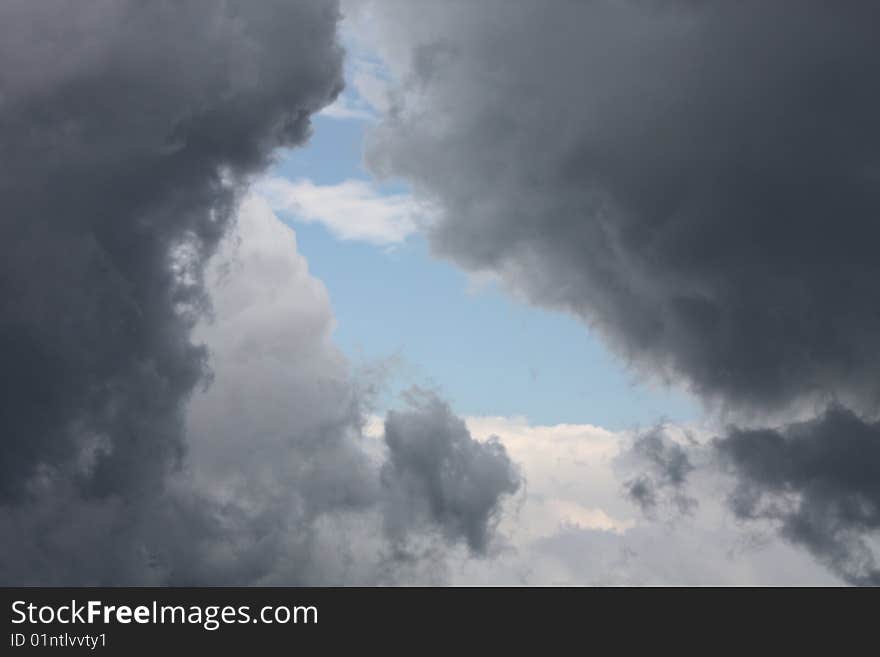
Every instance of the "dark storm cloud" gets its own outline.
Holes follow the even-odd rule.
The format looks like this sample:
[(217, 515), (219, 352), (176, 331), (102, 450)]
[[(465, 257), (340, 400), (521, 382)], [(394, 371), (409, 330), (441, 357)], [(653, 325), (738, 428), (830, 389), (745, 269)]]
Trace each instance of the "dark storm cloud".
[[(190, 396), (208, 379), (208, 351), (191, 340), (191, 329), (209, 307), (202, 269), (233, 221), (239, 196), (250, 176), (268, 164), (273, 148), (303, 143), (309, 132), (309, 115), (331, 102), (342, 88), (342, 52), (336, 41), (337, 7), (323, 0), (195, 2), (47, 1), (14, 0), (0, 4), (0, 149), (5, 159), (0, 181), (0, 362), (3, 366), (0, 474), (0, 574), (4, 583), (53, 584), (254, 582), (283, 556), (296, 560), (295, 543), (284, 543), (269, 529), (281, 523), (283, 505), (264, 491), (258, 515), (186, 478), (185, 406)], [(346, 431), (358, 420), (350, 404), (313, 431)], [(331, 446), (300, 468), (327, 471), (335, 449)], [(328, 493), (309, 508), (336, 503)], [(314, 478), (303, 477), (314, 485), (314, 498), (324, 493)], [(339, 496), (358, 489), (356, 476)], [(350, 474), (348, 461), (336, 465)]]
[(230, 222), (238, 190), (248, 175), (265, 165), (274, 146), (301, 143), (307, 136), (309, 115), (332, 100), (341, 88), (341, 53), (335, 41), (336, 12), (332, 4), (316, 1), (253, 3), (58, 2), (5, 2), (0, 10), (0, 140), (6, 164), (0, 180), (3, 220), (0, 229), (0, 360), (4, 366), (0, 421), (4, 434), (0, 473), (0, 495), (5, 502), (22, 497), (35, 473), (75, 477), (79, 490), (98, 497), (139, 491), (152, 485), (181, 456), (181, 405), (205, 374), (205, 352), (188, 339), (193, 320), (205, 304), (200, 270)]
[[(780, 418), (834, 400), (870, 419), (880, 410), (880, 306), (877, 299), (880, 262), (880, 41), (875, 37), (880, 8), (876, 2), (651, 2), (600, 0), (552, 4), (520, 2), (379, 3), (379, 42), (400, 78), (387, 117), (374, 133), (368, 159), (377, 173), (408, 178), (420, 193), (440, 203), (445, 212), (430, 234), (435, 251), (470, 269), (497, 271), (511, 288), (539, 305), (571, 311), (595, 328), (639, 371), (683, 383), (704, 400), (750, 422), (771, 413)], [(797, 430), (737, 433), (724, 444), (752, 496), (774, 495), (782, 485), (804, 493), (803, 505), (783, 514), (785, 536), (807, 546), (853, 581), (873, 581), (874, 565), (852, 566), (861, 531), (874, 529), (875, 482), (869, 476), (850, 478), (852, 465), (873, 473), (879, 461), (871, 437), (876, 429), (839, 409)], [(654, 480), (633, 479), (630, 494), (650, 507), (657, 494)]]
[(865, 421), (846, 409), (834, 406), (814, 420), (788, 425), (779, 429), (735, 430), (715, 443), (723, 464), (737, 475), (739, 482), (730, 503), (737, 515), (747, 519), (766, 518), (780, 523), (782, 534), (794, 543), (802, 545), (847, 581), (858, 584), (880, 585), (880, 573), (869, 541), (880, 529), (880, 423)]
[(657, 428), (637, 438), (628, 452), (618, 459), (631, 461), (641, 472), (624, 482), (624, 489), (627, 496), (647, 514), (652, 514), (660, 502), (667, 499), (682, 513), (688, 513), (698, 502), (685, 493), (688, 475), (695, 469), (684, 447), (672, 441), (664, 432), (662, 428)]
[(450, 540), (464, 539), (473, 552), (484, 553), (492, 530), (498, 518), (503, 497), (516, 493), (522, 483), (518, 468), (510, 460), (503, 445), (495, 438), (483, 443), (473, 439), (463, 421), (452, 413), (448, 405), (433, 394), (415, 390), (410, 393), (410, 410), (389, 412), (385, 421), (385, 442), (388, 448), (388, 459), (382, 470), (382, 480), (389, 498), (386, 517), (390, 534), (404, 537), (409, 530), (427, 525), (440, 531)]
[(373, 137), (370, 158), (377, 171), (405, 176), (443, 203), (447, 212), (432, 234), (434, 249), (472, 269), (496, 269), (537, 304), (572, 310), (596, 327), (635, 364), (688, 380), (696, 393), (734, 405), (768, 409), (807, 395), (835, 394), (874, 407), (878, 399), (880, 309), (872, 299), (880, 268), (876, 248), (880, 227), (880, 47), (873, 28), (880, 16), (877, 3), (777, 2), (598, 2), (569, 3), (456, 3), (387, 10), (388, 35), (412, 46), (403, 59), (410, 74), (391, 114)]

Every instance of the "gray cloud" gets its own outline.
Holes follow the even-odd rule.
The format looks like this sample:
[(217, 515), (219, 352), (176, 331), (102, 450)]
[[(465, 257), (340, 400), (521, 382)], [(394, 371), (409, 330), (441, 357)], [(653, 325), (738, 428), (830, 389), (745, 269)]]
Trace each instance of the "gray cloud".
[[(386, 3), (373, 4), (373, 40), (398, 78), (385, 119), (373, 134), (367, 159), (378, 174), (403, 177), (444, 210), (429, 234), (435, 251), (468, 269), (497, 271), (511, 289), (537, 304), (578, 314), (640, 373), (686, 385), (712, 408), (718, 407), (744, 423), (760, 422), (762, 417), (790, 418), (834, 400), (871, 421), (880, 409), (880, 313), (874, 300), (880, 266), (877, 250), (880, 192), (880, 47), (872, 26), (880, 19), (877, 3), (777, 2), (596, 2), (553, 4), (500, 2)], [(777, 482), (787, 482), (807, 495), (803, 513), (785, 514), (785, 534), (858, 581), (870, 580), (873, 566), (852, 570), (853, 550), (830, 556), (843, 543), (859, 546), (858, 534), (873, 527), (854, 510), (844, 513), (841, 489), (827, 486), (876, 456), (855, 422), (839, 427), (856, 435), (822, 440), (832, 458), (816, 489), (808, 485), (810, 436), (826, 435), (832, 412), (778, 448), (777, 431), (733, 434), (723, 445), (754, 445), (735, 468), (753, 494), (775, 495)], [(649, 506), (658, 493), (653, 480), (636, 478), (629, 492)], [(873, 482), (860, 477), (847, 493), (873, 500)]]
[(788, 425), (779, 429), (733, 430), (715, 444), (724, 465), (738, 476), (738, 484), (732, 496), (732, 507), (738, 516), (749, 519), (764, 518), (778, 522), (783, 535), (794, 543), (804, 546), (833, 571), (851, 583), (880, 585), (880, 569), (877, 565), (872, 547), (880, 529), (880, 422), (867, 422), (842, 407), (831, 407), (822, 415), (810, 421)]
[(295, 3), (188, 3), (184, 6), (129, 2), (13, 2), (2, 5), (1, 140), (9, 164), (0, 182), (4, 208), (0, 332), (5, 372), (1, 420), (5, 435), (0, 481), (4, 501), (23, 496), (28, 481), (42, 468), (75, 478), (82, 493), (102, 497), (147, 488), (181, 457), (181, 405), (204, 375), (207, 354), (189, 340), (190, 329), (206, 302), (200, 271), (230, 222), (238, 191), (248, 175), (265, 165), (275, 145), (301, 143), (308, 134), (308, 115), (332, 100), (341, 87), (341, 53), (336, 43), (334, 6), (309, 0)]
[(638, 474), (624, 481), (624, 488), (626, 496), (647, 514), (653, 514), (660, 503), (668, 500), (681, 513), (689, 513), (697, 504), (697, 500), (685, 493), (688, 476), (694, 469), (686, 449), (666, 436), (661, 426), (637, 437), (632, 446), (619, 460), (629, 462), (630, 466), (639, 469)]
[[(239, 193), (249, 176), (266, 166), (275, 146), (300, 144), (308, 135), (310, 114), (332, 101), (342, 87), (342, 52), (335, 40), (337, 12), (333, 4), (316, 0), (259, 3), (198, 1), (181, 4), (101, 1), (86, 3), (59, 0), (47, 2), (7, 1), (0, 9), (0, 141), (7, 163), (0, 181), (4, 218), (0, 227), (0, 360), (5, 368), (0, 417), (4, 433), (0, 473), (0, 503), (25, 506), (39, 499), (52, 500), (87, 501), (113, 538), (81, 538), (85, 546), (136, 535), (148, 507), (162, 498), (166, 475), (179, 468), (185, 453), (184, 404), (207, 373), (207, 352), (190, 339), (191, 328), (208, 305), (202, 268), (231, 223)], [(137, 551), (123, 548), (107, 552), (103, 574), (81, 572), (94, 583), (123, 576), (115, 557)], [(20, 527), (15, 506), (5, 509), (4, 535)], [(5, 582), (29, 577), (28, 573), (13, 573), (5, 556)], [(34, 567), (49, 582), (53, 568), (44, 563)], [(78, 565), (61, 559), (56, 567), (73, 571)]]
[(688, 381), (695, 392), (734, 405), (771, 409), (804, 396), (836, 394), (842, 399), (877, 406), (880, 315), (869, 302), (880, 263), (876, 255), (880, 135), (873, 117), (880, 111), (879, 52), (871, 27), (879, 11), (874, 3), (850, 3), (842, 10), (824, 3), (610, 2), (561, 3), (550, 11), (538, 3), (451, 2), (428, 8), (395, 6), (383, 12), (387, 48), (405, 77), (395, 107), (373, 137), (370, 159), (377, 172), (405, 176), (443, 204), (446, 213), (431, 235), (436, 251), (471, 269), (495, 269), (535, 303), (574, 311), (600, 330), (634, 364)]
[(390, 456), (382, 471), (382, 478), (389, 498), (387, 519), (391, 535), (405, 535), (408, 528), (429, 525), (438, 529), (449, 539), (463, 538), (474, 552), (482, 553), (486, 551), (490, 533), (500, 513), (500, 503), (504, 496), (516, 493), (521, 484), (521, 475), (496, 437), (482, 443), (473, 439), (463, 421), (454, 415), (447, 404), (431, 393), (414, 389), (409, 396), (411, 407), (408, 411), (390, 411), (385, 421), (385, 440)]

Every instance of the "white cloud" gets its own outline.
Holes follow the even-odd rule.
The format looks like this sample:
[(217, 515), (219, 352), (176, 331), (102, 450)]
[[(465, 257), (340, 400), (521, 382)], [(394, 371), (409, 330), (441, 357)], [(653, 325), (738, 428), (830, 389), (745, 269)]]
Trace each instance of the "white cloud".
[(209, 467), (205, 484), (236, 479), (257, 472), (256, 468), (289, 468), (280, 455), (290, 453), (291, 437), (306, 435), (349, 406), (349, 369), (344, 357), (331, 340), (336, 320), (324, 285), (309, 273), (307, 260), (298, 252), (295, 232), (278, 220), (265, 200), (253, 194), (243, 201), (234, 234), (224, 240), (208, 271), (207, 278), (213, 304), (213, 318), (201, 322), (196, 328), (195, 339), (209, 345), (214, 379), (211, 386), (193, 398), (189, 408), (190, 451), (194, 462)]
[[(644, 518), (622, 495), (623, 465), (619, 457), (631, 444), (634, 432), (615, 432), (591, 425), (532, 426), (525, 418), (471, 417), (465, 421), (475, 438), (482, 440), (496, 434), (514, 461), (521, 465), (526, 481), (525, 494), (507, 505), (498, 530), (508, 545), (491, 559), (477, 560), (464, 557), (451, 569), (454, 583), (470, 585), (507, 585), (517, 583), (532, 585), (579, 584), (647, 585), (720, 584), (834, 584), (838, 583), (805, 553), (781, 541), (771, 529), (737, 523), (726, 509), (723, 488), (713, 474), (693, 473), (690, 491), (699, 497), (699, 505), (692, 516), (663, 516), (657, 519)], [(686, 441), (682, 427), (670, 427), (668, 432), (674, 440)], [(687, 427), (689, 435), (702, 439), (701, 427)]]
[(467, 425), (475, 438), (484, 440), (495, 434), (499, 437), (514, 461), (522, 465), (529, 492), (515, 517), (508, 517), (502, 529), (520, 543), (551, 536), (566, 528), (576, 527), (620, 534), (637, 524), (634, 511), (619, 495), (619, 482), (610, 464), (628, 437), (591, 425), (576, 425), (532, 426), (523, 418), (485, 417), (467, 418)]
[(293, 181), (282, 178), (272, 178), (262, 181), (257, 187), (257, 191), (265, 197), (275, 211), (290, 213), (298, 221), (323, 224), (335, 235), (344, 240), (358, 240), (380, 245), (389, 245), (402, 242), (420, 227), (430, 222), (433, 212), (430, 207), (407, 194), (383, 194), (367, 181), (352, 179), (329, 185), (319, 185), (305, 178)]

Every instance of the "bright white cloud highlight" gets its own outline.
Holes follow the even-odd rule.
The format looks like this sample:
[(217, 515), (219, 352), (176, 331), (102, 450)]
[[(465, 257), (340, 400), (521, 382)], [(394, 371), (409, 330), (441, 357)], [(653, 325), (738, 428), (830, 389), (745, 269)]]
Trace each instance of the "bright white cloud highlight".
[(562, 529), (572, 527), (604, 531), (620, 534), (635, 525), (634, 510), (619, 495), (619, 483), (610, 465), (627, 436), (590, 425), (576, 425), (532, 426), (524, 418), (476, 417), (467, 419), (468, 427), (476, 439), (487, 439), (493, 435), (498, 435), (511, 456), (523, 468), (529, 493), (507, 530), (516, 534), (518, 542), (551, 536)]
[(272, 178), (261, 182), (257, 189), (275, 211), (290, 214), (295, 221), (322, 224), (340, 239), (363, 241), (378, 245), (391, 245), (402, 242), (420, 227), (430, 222), (433, 213), (430, 207), (407, 194), (383, 194), (367, 181), (352, 179), (329, 185), (319, 185), (305, 178), (293, 181), (282, 178)]

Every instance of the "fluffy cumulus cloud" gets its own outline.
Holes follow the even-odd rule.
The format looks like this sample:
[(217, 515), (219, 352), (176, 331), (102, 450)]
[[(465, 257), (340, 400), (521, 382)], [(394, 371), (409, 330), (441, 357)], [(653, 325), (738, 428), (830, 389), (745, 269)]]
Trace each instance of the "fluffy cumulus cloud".
[[(329, 338), (334, 320), (322, 285), (310, 277), (292, 234), (256, 196), (239, 205), (249, 180), (269, 163), (274, 148), (302, 144), (309, 134), (309, 116), (333, 102), (342, 88), (342, 51), (337, 42), (338, 7), (325, 0), (161, 3), (50, 0), (42, 3), (12, 0), (0, 7), (0, 140), (7, 163), (0, 185), (4, 216), (0, 228), (0, 358), (4, 365), (0, 475), (0, 577), (5, 584), (276, 583), (374, 581), (418, 577), (417, 566), (396, 568), (400, 535), (387, 536), (388, 517), (408, 511), (393, 503), (381, 465), (395, 449), (363, 440), (361, 418), (370, 387), (355, 380)], [(482, 548), (497, 502), (518, 485), (512, 474), (503, 487), (491, 482), (473, 508), (457, 503), (406, 532), (410, 543), (445, 546), (455, 541)], [(455, 464), (477, 490), (472, 472), (512, 467), (501, 448), (472, 446), (468, 435), (455, 434)], [(420, 469), (404, 468), (407, 486), (428, 496), (438, 477), (426, 461)]]
[[(700, 499), (683, 515), (670, 488), (661, 487), (651, 514), (645, 514), (622, 494), (625, 482), (645, 470), (645, 461), (653, 462), (653, 449), (642, 446), (642, 433), (630, 431), (613, 432), (590, 425), (534, 426), (522, 418), (470, 417), (465, 421), (474, 438), (483, 441), (494, 435), (520, 467), (526, 485), (523, 494), (507, 497), (497, 529), (498, 545), (487, 560), (465, 557), (451, 560), (448, 566), (451, 581), (462, 584), (677, 585), (794, 585), (798, 584), (833, 585), (841, 581), (816, 563), (807, 553), (777, 539), (774, 520), (763, 518), (744, 524), (727, 510), (726, 494), (737, 479), (705, 467), (705, 453), (693, 448), (709, 443), (713, 432), (705, 426), (688, 427), (662, 426), (650, 432), (663, 446), (663, 454), (674, 454), (679, 447), (693, 466), (681, 491)], [(649, 471), (659, 481), (661, 465), (655, 464)], [(662, 458), (661, 463), (674, 463), (677, 459)]]
[(331, 337), (335, 322), (325, 287), (309, 273), (306, 260), (298, 253), (294, 232), (274, 215), (266, 198), (251, 194), (241, 205), (236, 230), (223, 241), (206, 274), (214, 312), (196, 327), (195, 336), (210, 348), (212, 385), (194, 395), (188, 413), (189, 460), (179, 480), (223, 521), (224, 530), (205, 547), (227, 558), (226, 536), (235, 536), (234, 560), (220, 562), (212, 579), (272, 583), (395, 583), (431, 580), (428, 570), (442, 564), (445, 552), (460, 545), (475, 554), (486, 553), (503, 499), (517, 491), (521, 481), (504, 448), (490, 441), (476, 442), (445, 404), (433, 394), (413, 392), (407, 409), (390, 413), (379, 436), (364, 436), (364, 419), (376, 381), (367, 376), (355, 377)]
[[(682, 383), (738, 426), (719, 444), (753, 499), (784, 493), (793, 500), (786, 512), (734, 505), (745, 516), (779, 514), (784, 536), (810, 549), (852, 581), (873, 581), (867, 538), (875, 532), (872, 476), (849, 476), (875, 461), (875, 424), (880, 398), (880, 313), (874, 300), (880, 265), (876, 250), (880, 205), (880, 46), (872, 27), (880, 17), (875, 3), (855, 2), (842, 7), (817, 0), (797, 3), (592, 1), (579, 3), (409, 2), (347, 2), (349, 15), (364, 25), (362, 33), (395, 74), (383, 120), (373, 133), (368, 159), (377, 173), (408, 178), (418, 193), (442, 206), (441, 218), (429, 231), (435, 251), (467, 268), (497, 272), (509, 287), (537, 304), (576, 313), (646, 376)], [(656, 490), (647, 480), (634, 480), (629, 493), (649, 505)], [(833, 401), (837, 406), (807, 425), (785, 425)], [(655, 450), (655, 466), (675, 465), (674, 455)], [(783, 428), (748, 433), (765, 420)], [(660, 482), (676, 484), (668, 466)]]

